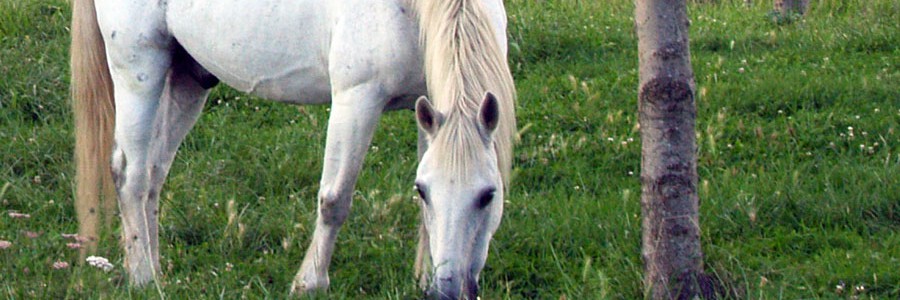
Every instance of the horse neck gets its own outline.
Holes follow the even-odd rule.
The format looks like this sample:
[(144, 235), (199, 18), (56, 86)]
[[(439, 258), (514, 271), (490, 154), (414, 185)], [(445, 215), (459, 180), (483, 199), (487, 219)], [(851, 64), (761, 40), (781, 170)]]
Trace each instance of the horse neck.
[(474, 119), (486, 92), (492, 92), (497, 98), (500, 105), (500, 121), (493, 139), (498, 158), (498, 167), (503, 175), (504, 181), (508, 181), (512, 155), (512, 146), (516, 129), (514, 108), (515, 90), (512, 77), (503, 51), (498, 36), (506, 28), (495, 28), (491, 22), (492, 18), (505, 18), (505, 15), (490, 15), (480, 1), (466, 0), (451, 0), (443, 1), (421, 0), (416, 4), (420, 22), (420, 37), (424, 45), (424, 56), (426, 77), (428, 89), (436, 110), (449, 115), (457, 114)]

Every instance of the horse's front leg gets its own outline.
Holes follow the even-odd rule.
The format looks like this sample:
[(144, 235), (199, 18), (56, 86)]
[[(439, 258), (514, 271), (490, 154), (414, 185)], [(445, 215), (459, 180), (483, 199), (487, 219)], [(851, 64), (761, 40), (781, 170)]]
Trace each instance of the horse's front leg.
[(291, 294), (300, 294), (319, 289), (326, 289), (329, 285), (328, 268), (334, 248), (336, 237), (350, 210), (351, 200), (355, 185), (364, 157), (372, 139), (373, 133), (384, 106), (384, 95), (380, 94), (381, 89), (375, 84), (361, 84), (334, 93), (328, 125), (323, 171), (318, 196), (318, 210), (314, 234), (300, 269), (292, 283)]

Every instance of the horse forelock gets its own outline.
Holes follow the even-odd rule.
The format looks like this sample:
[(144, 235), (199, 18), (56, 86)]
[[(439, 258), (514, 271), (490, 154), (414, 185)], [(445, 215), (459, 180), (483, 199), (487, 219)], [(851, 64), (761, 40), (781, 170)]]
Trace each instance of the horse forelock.
[(491, 23), (491, 18), (505, 18), (505, 16), (490, 16), (480, 1), (466, 0), (456, 0), (442, 1), (422, 0), (417, 5), (420, 22), (420, 32), (425, 51), (425, 67), (427, 84), (431, 100), (436, 110), (446, 116), (446, 120), (428, 148), (442, 156), (441, 165), (460, 175), (467, 174), (474, 164), (483, 160), (483, 139), (477, 125), (478, 113), (486, 92), (494, 94), (498, 101), (500, 119), (493, 135), (492, 143), (497, 156), (497, 164), (504, 182), (508, 183), (512, 157), (512, 149), (516, 133), (515, 114), (515, 87), (506, 59), (496, 34), (495, 29)]

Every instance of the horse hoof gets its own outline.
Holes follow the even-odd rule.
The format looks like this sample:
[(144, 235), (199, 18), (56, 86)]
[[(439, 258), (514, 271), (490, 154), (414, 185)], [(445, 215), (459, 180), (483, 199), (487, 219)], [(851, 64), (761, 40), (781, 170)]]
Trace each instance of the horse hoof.
[(326, 291), (329, 284), (328, 279), (323, 280), (319, 280), (306, 278), (301, 278), (299, 275), (293, 282), (291, 287), (290, 294), (293, 297), (299, 297), (304, 295), (308, 295)]

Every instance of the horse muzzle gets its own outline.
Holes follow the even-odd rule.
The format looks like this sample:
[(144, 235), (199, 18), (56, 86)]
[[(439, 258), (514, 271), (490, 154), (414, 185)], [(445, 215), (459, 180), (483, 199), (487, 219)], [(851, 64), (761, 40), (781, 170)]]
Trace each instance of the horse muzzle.
[(477, 298), (479, 288), (477, 281), (470, 275), (461, 275), (461, 272), (447, 276), (439, 276), (435, 278), (433, 283), (427, 294), (427, 299), (452, 300), (466, 299), (469, 300), (476, 300)]

